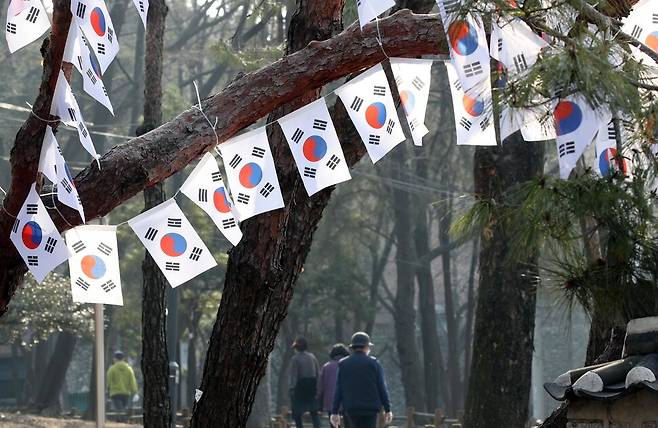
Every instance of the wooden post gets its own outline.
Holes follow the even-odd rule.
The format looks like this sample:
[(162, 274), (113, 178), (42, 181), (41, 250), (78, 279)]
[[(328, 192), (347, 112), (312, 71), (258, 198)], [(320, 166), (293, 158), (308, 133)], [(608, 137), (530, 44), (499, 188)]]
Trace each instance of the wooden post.
[(443, 427), (444, 417), (440, 409), (436, 409), (435, 411), (434, 418), (434, 424), (435, 428), (441, 428)]
[(286, 406), (282, 406), (281, 409), (281, 419), (282, 421), (281, 428), (288, 428), (288, 422), (287, 424), (289, 411), (288, 408)]
[(406, 414), (406, 419), (407, 417), (406, 424), (406, 428), (415, 428), (414, 411), (415, 411), (414, 407), (407, 407)]

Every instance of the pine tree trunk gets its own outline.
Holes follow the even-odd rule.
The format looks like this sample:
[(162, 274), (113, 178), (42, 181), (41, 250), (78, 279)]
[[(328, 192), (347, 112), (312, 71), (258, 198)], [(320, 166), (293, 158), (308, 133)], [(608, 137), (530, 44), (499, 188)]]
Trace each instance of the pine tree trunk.
[[(285, 203), (285, 208), (254, 217), (243, 223), (243, 240), (230, 253), (222, 298), (208, 348), (201, 387), (204, 396), (195, 404), (191, 427), (244, 427), (251, 409), (258, 384), (265, 372), (269, 355), (273, 348), (278, 331), (293, 294), (293, 288), (310, 248), (314, 233), (334, 188), (327, 189), (309, 198), (283, 136), (278, 128), (272, 127), (269, 134), (272, 150)], [(287, 53), (295, 52), (314, 40), (326, 40), (340, 30), (343, 0), (298, 0), (298, 9), (290, 23)], [(294, 102), (277, 111), (274, 117), (279, 117), (306, 104), (319, 96), (319, 91), (310, 91)], [(359, 159), (352, 156), (352, 164)]]
[[(144, 382), (143, 403), (143, 419), (145, 427), (164, 428), (171, 425), (171, 417), (168, 376), (169, 368), (166, 334), (166, 294), (168, 282), (151, 256), (146, 252), (142, 266), (143, 278), (142, 318), (142, 370)], [(168, 10), (164, 0), (151, 0), (148, 12), (146, 42), (144, 104), (144, 123), (136, 132), (141, 135), (154, 129), (162, 123), (162, 76), (165, 21)], [(146, 211), (165, 201), (166, 197), (163, 184), (159, 183), (143, 191)]]
[[(464, 425), (469, 428), (488, 428), (492, 427), (523, 428), (527, 422), (531, 377), (536, 295), (534, 286), (536, 273), (537, 253), (532, 251), (521, 259), (511, 261), (509, 253), (509, 236), (506, 231), (504, 219), (497, 219), (495, 212), (487, 231), (482, 233), (481, 242), (479, 288), (474, 335), (474, 344)], [(474, 160), (475, 190), (478, 198), (503, 202), (513, 187), (523, 183), (542, 173), (543, 169), (543, 143), (525, 143), (518, 133), (506, 140), (504, 145), (495, 147), (477, 147)]]
[(66, 331), (58, 333), (53, 352), (41, 377), (41, 382), (33, 408), (36, 413), (51, 415), (59, 415), (61, 410), (59, 400), (60, 394), (64, 385), (67, 371), (71, 361), (77, 340), (75, 335)]

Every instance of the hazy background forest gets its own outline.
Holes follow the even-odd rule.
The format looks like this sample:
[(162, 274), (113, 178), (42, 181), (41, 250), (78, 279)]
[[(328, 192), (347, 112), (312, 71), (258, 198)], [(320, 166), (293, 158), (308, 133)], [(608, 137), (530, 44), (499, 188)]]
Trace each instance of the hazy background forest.
[[(256, 403), (256, 413), (274, 412), (289, 403), (286, 366), (292, 354), (291, 343), (299, 333), (309, 338), (310, 348), (322, 363), (327, 361), (330, 348), (336, 342), (346, 343), (355, 330), (372, 331), (375, 354), (386, 368), (395, 413), (404, 413), (405, 397), (413, 390), (422, 390), (423, 401), (416, 406), (428, 411), (438, 408), (456, 416), (463, 410), (470, 362), (478, 273), (478, 240), (473, 236), (457, 237), (449, 233), (450, 225), (473, 205), (473, 147), (456, 146), (450, 99), (444, 67), (435, 64), (427, 123), (431, 131), (421, 149), (408, 142), (375, 166), (365, 159), (352, 171), (353, 179), (339, 186), (325, 214), (306, 263)], [(17, 293), (10, 312), (0, 323), (0, 407), (53, 411), (39, 408), (39, 396), (59, 394), (62, 410), (85, 409), (91, 381), (93, 352), (90, 307), (71, 303), (67, 266), (63, 265), (40, 287), (31, 280)], [(196, 103), (195, 80), (203, 97), (221, 90), (239, 74), (248, 72), (282, 57), (288, 20), (295, 7), (295, 1), (206, 0), (168, 2), (164, 63), (164, 121)], [(79, 79), (74, 79), (73, 87), (100, 154), (134, 135), (142, 115), (144, 75), (144, 28), (130, 0), (115, 0), (107, 2), (121, 47), (120, 54), (103, 78), (114, 106), (115, 117), (81, 90)], [(178, 362), (181, 368), (178, 408), (190, 408), (200, 380), (206, 348), (221, 293), (229, 244), (196, 206), (181, 196), (182, 207), (221, 265), (178, 289)], [(542, 383), (584, 362), (590, 324), (580, 308), (564, 305), (552, 288), (538, 279), (531, 416), (544, 419), (556, 405), (541, 389)], [(38, 42), (11, 56), (3, 42), (0, 53), (0, 107), (1, 187), (9, 184), (8, 154), (19, 126), (26, 119), (42, 75)], [(142, 246), (127, 226), (119, 228), (124, 307), (106, 307), (106, 356), (108, 364), (115, 349), (122, 349), (140, 377), (141, 339)], [(75, 132), (60, 126), (59, 142), (74, 173), (87, 165), (90, 159), (78, 146)], [(144, 209), (141, 196), (115, 210), (105, 219), (112, 224), (123, 222)], [(395, 318), (411, 319), (412, 346), (402, 357), (395, 344), (410, 337), (396, 337)], [(49, 367), (68, 368), (64, 385), (51, 385), (44, 371)], [(401, 377), (401, 366), (411, 361), (420, 371), (421, 384)], [(166, 181), (167, 194), (172, 196), (190, 172), (190, 167)], [(546, 173), (556, 174), (553, 144), (548, 143)], [(355, 2), (348, 2), (344, 12), (346, 25), (356, 20)], [(438, 374), (439, 384), (433, 383), (427, 372)], [(0, 10), (6, 10), (8, 0), (0, 0)]]

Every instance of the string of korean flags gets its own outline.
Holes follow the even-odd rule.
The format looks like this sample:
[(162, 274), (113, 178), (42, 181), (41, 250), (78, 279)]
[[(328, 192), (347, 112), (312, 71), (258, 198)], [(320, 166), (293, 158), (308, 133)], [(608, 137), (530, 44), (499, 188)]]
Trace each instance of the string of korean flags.
[[(21, 209), (16, 218), (10, 237), (36, 280), (40, 282), (56, 267), (68, 259), (73, 301), (122, 305), (122, 296), (116, 231), (118, 226), (128, 223), (174, 288), (216, 266), (216, 261), (174, 199), (180, 192), (205, 211), (225, 237), (235, 246), (242, 238), (239, 223), (259, 214), (281, 208), (284, 204), (266, 131), (268, 124), (218, 145), (215, 150), (224, 161), (224, 175), (212, 153), (205, 154), (174, 197), (120, 225), (81, 225), (60, 235), (46, 209), (34, 183)], [(499, 61), (510, 78), (520, 75), (535, 63), (548, 44), (518, 18), (503, 24), (494, 18), (489, 48), (481, 18), (475, 13), (459, 16), (460, 0), (437, 0), (449, 42), (452, 61), (445, 63), (452, 94), (458, 145), (496, 145), (489, 61), (489, 56)], [(559, 101), (554, 107), (555, 128), (540, 118), (550, 113), (547, 107), (538, 110), (503, 108), (500, 117), (500, 140), (520, 130), (526, 141), (556, 140), (562, 177), (567, 177), (588, 145), (595, 139), (598, 153), (606, 153), (609, 169), (614, 167), (615, 134), (609, 132), (610, 117), (592, 109), (576, 94)], [(309, 196), (351, 178), (325, 99), (321, 98), (277, 120), (285, 136)], [(380, 63), (333, 91), (346, 108), (374, 164), (406, 139), (384, 69)], [(101, 77), (118, 52), (119, 46), (106, 5), (102, 0), (73, 0), (70, 6), (75, 20), (69, 31), (63, 61), (72, 63), (83, 78), (83, 90), (114, 113)], [(423, 138), (429, 131), (425, 124), (433, 61), (426, 59), (388, 58), (414, 144), (421, 147)], [(38, 170), (56, 186), (52, 196), (77, 211), (85, 224), (84, 208), (75, 188), (73, 179), (51, 127), (47, 125)], [(12, 0), (9, 5), (7, 23), (7, 41), (12, 52), (34, 41), (51, 26), (40, 0)], [(99, 159), (77, 102), (64, 74), (60, 70), (51, 110), (65, 125), (76, 128), (83, 148), (95, 159)], [(357, 1), (361, 28), (396, 4), (394, 0), (376, 1)], [(148, 0), (134, 0), (142, 21), (146, 25)], [(213, 130), (215, 125), (202, 111)]]

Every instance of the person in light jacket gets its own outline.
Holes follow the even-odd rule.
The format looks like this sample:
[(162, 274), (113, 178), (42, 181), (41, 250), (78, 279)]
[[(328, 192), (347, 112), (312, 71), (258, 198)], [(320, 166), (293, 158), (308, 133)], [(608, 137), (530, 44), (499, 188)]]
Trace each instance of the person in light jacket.
[(320, 428), (320, 419), (317, 410), (316, 396), (317, 390), (317, 380), (319, 373), (319, 364), (316, 358), (312, 353), (308, 352), (308, 341), (303, 337), (298, 337), (292, 345), (296, 352), (292, 358), (290, 364), (289, 377), (289, 384), (291, 397), (292, 411), (292, 415), (297, 428), (303, 428), (303, 424), (302, 417), (305, 412), (309, 412), (311, 416), (314, 428)]
[(124, 355), (122, 351), (116, 351), (114, 354), (114, 362), (107, 372), (107, 385), (110, 397), (114, 410), (121, 412), (125, 412), (130, 406), (132, 397), (138, 392), (136, 380), (133, 370), (130, 366), (124, 359)]
[(377, 359), (368, 355), (372, 344), (368, 335), (363, 332), (357, 332), (352, 337), (350, 347), (352, 354), (338, 363), (338, 368), (336, 386), (330, 420), (333, 425), (340, 426), (340, 414), (341, 409), (344, 416), (346, 428), (376, 428), (378, 413), (383, 409), (385, 413), (385, 423), (390, 423), (393, 417), (383, 368)]
[[(331, 411), (335, 389), (338, 366), (339, 360), (350, 355), (347, 347), (341, 343), (334, 345), (330, 353), (330, 361), (328, 362), (321, 368), (318, 383), (318, 391), (317, 400), (321, 407), (321, 410), (331, 414)], [(332, 423), (331, 428), (337, 428)]]

